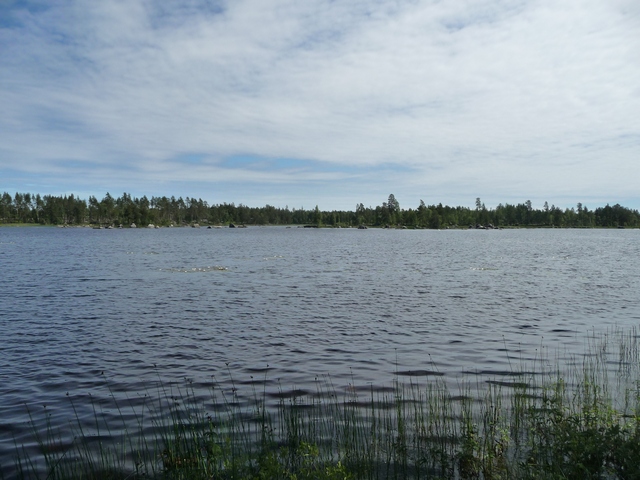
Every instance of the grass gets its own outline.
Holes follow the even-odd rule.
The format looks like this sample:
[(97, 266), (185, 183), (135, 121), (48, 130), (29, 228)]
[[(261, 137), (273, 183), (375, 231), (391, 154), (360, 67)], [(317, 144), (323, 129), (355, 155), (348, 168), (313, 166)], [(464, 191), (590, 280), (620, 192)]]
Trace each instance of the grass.
[(617, 330), (590, 340), (586, 355), (561, 367), (558, 360), (553, 368), (513, 371), (510, 380), (471, 381), (465, 378), (453, 393), (440, 376), (424, 384), (394, 382), (392, 389), (363, 391), (353, 388), (341, 395), (328, 383), (319, 384), (314, 395), (280, 389), (278, 407), (266, 408), (266, 392), (251, 391), (252, 403), (240, 402), (235, 387), (230, 394), (213, 386), (211, 393), (214, 409), (206, 409), (189, 383), (179, 390), (161, 389), (132, 414), (115, 407), (122, 434), (112, 434), (113, 422), (104, 420), (103, 408), (92, 402), (93, 424), (90, 432), (83, 428), (74, 401), (70, 399), (77, 418), (71, 437), (52, 426), (45, 408), (44, 419), (32, 416), (34, 440), (39, 447), (37, 453), (16, 445), (15, 467), (11, 475), (20, 478), (75, 479), (122, 479), (145, 478), (188, 479), (385, 479), (389, 478), (534, 479), (640, 478), (640, 371), (636, 329), (625, 332)]

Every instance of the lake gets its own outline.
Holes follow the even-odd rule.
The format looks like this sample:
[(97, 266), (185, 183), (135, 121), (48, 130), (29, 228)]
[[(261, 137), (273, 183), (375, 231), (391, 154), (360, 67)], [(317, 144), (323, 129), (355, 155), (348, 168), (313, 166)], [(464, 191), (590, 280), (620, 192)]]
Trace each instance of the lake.
[(295, 389), (302, 397), (327, 384), (340, 391), (351, 388), (385, 389), (396, 380), (427, 382), (435, 376), (455, 386), (461, 375), (498, 379), (525, 365), (535, 369), (545, 355), (562, 360), (579, 356), (593, 335), (618, 327), (634, 327), (640, 324), (640, 230), (451, 230), (313, 229), (274, 227), (257, 227), (242, 229), (181, 228), (102, 230), (83, 228), (0, 228), (0, 463), (6, 475), (11, 475), (16, 442), (35, 452), (27, 408), (36, 426), (42, 427), (48, 418), (52, 425), (63, 427), (78, 418), (90, 428), (95, 402), (108, 419), (112, 398), (137, 408), (162, 390), (188, 385), (205, 404), (212, 384), (238, 394), (239, 399), (250, 398), (257, 386), (274, 403), (282, 393)]

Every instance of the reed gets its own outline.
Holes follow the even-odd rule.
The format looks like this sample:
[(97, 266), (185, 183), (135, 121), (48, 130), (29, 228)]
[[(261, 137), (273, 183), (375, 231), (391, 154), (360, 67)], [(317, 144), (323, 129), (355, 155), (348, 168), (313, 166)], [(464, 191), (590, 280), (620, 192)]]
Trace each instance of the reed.
[(251, 393), (252, 402), (239, 401), (235, 387), (230, 394), (212, 385), (212, 403), (221, 407), (210, 411), (198, 399), (189, 381), (179, 389), (160, 388), (133, 416), (116, 406), (125, 434), (115, 439), (100, 407), (92, 403), (94, 426), (91, 433), (86, 432), (74, 402), (70, 399), (76, 415), (71, 442), (48, 422), (32, 416), (33, 433), (39, 454), (16, 445), (15, 476), (19, 478), (92, 479), (162, 478), (173, 479), (360, 479), (451, 478), (470, 479), (599, 478), (640, 479), (640, 368), (636, 330), (615, 330), (589, 339), (585, 356), (571, 358), (565, 366), (546, 360), (534, 368), (513, 371), (507, 380), (462, 378), (454, 393), (440, 376), (423, 383), (401, 383), (397, 377), (389, 390), (359, 390), (352, 387), (342, 394), (328, 382), (319, 383), (314, 395), (280, 389), (278, 407), (267, 407), (266, 391)]

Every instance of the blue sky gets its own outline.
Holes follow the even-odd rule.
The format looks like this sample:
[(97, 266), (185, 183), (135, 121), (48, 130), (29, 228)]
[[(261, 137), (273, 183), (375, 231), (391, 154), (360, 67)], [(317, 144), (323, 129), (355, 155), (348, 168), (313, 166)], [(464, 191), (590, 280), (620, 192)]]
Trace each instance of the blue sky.
[(119, 194), (199, 197), (209, 202), (353, 210), (357, 203), (378, 206), (393, 192), (403, 208), (417, 207), (420, 201), (473, 207), (478, 196), (488, 207), (531, 200), (537, 209), (546, 201), (564, 208), (581, 202), (590, 208), (616, 203), (640, 209), (640, 3), (636, 0), (203, 0), (0, 1), (0, 191), (98, 196)]

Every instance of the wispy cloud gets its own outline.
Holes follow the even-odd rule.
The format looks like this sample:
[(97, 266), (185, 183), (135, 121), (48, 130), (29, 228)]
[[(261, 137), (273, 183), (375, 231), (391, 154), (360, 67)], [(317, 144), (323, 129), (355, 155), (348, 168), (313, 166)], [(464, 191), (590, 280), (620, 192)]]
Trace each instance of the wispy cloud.
[(260, 1), (256, 0), (163, 2), (148, 0), (66, 3), (62, 5), (18, 0), (0, 3), (0, 172), (0, 190), (38, 190), (37, 185), (58, 185), (60, 189), (101, 195), (108, 190), (156, 194), (201, 196), (212, 202), (231, 201), (260, 204), (319, 204), (323, 208), (353, 208), (356, 201), (376, 205), (393, 192), (404, 206), (417, 206), (419, 200), (470, 205), (480, 195), (488, 206), (500, 202), (615, 202), (640, 207), (636, 182), (640, 149), (640, 62), (640, 4), (630, 0), (479, 0)]

